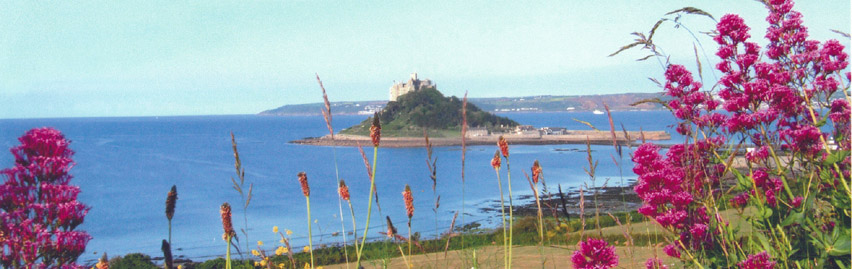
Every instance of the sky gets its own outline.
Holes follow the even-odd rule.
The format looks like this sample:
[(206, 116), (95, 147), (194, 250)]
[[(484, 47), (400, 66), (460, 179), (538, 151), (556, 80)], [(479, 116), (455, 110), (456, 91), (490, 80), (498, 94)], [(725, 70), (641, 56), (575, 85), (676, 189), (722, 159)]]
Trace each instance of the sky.
[[(0, 1), (0, 118), (87, 117), (249, 114), (288, 104), (322, 102), (315, 75), (320, 75), (332, 101), (386, 100), (393, 81), (406, 81), (412, 71), (432, 80), (445, 95), (484, 97), (597, 94), (660, 91), (647, 77), (662, 78), (663, 69), (657, 60), (634, 61), (647, 53), (635, 49), (613, 57), (606, 56), (632, 41), (631, 31), (647, 32), (667, 12), (687, 6), (703, 9), (718, 18), (727, 13), (739, 13), (751, 28), (752, 40), (765, 46), (766, 10), (759, 2), (738, 0), (694, 1), (673, 0), (652, 1), (302, 1)], [(714, 29), (715, 21), (702, 16), (686, 16), (680, 19), (684, 27), (676, 29), (672, 23), (662, 25), (654, 39), (673, 61), (695, 69), (693, 46), (696, 42), (685, 27), (698, 36), (702, 62), (716, 61), (714, 42), (699, 33)], [(812, 40), (838, 39), (848, 48), (850, 40), (832, 32), (831, 28), (850, 33), (850, 0), (829, 0), (798, 2), (795, 9), (802, 12)], [(705, 84), (714, 84), (708, 65), (704, 68)]]

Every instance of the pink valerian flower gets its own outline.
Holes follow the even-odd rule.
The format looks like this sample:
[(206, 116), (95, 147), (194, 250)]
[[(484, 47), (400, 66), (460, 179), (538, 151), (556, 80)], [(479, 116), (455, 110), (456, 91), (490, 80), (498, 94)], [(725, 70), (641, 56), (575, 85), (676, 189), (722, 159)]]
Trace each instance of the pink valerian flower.
[(68, 172), (74, 163), (71, 157), (74, 153), (68, 147), (69, 143), (59, 131), (49, 128), (31, 129), (23, 136), (19, 138), (21, 145), (10, 149), (15, 158), (14, 166), (0, 171), (5, 180), (0, 186), (0, 234), (4, 240), (0, 240), (0, 249), (6, 249), (0, 253), (0, 264), (5, 267), (24, 264), (34, 264), (38, 267), (73, 267), (77, 257), (85, 251), (85, 246), (91, 238), (86, 232), (73, 230), (82, 223), (90, 208), (76, 200), (80, 191), (79, 187), (68, 185), (72, 177)]
[(672, 244), (668, 244), (670, 245), (666, 245), (663, 250), (665, 254), (671, 257), (678, 258), (682, 257), (681, 256), (680, 252), (678, 250), (679, 247), (676, 246)]
[(819, 51), (820, 63), (823, 73), (830, 73), (841, 70), (845, 69), (848, 65), (847, 55), (844, 50), (844, 47), (836, 40), (828, 40), (823, 44), (823, 48)]
[(790, 123), (785, 120), (780, 120), (779, 125), (780, 130), (779, 133), (781, 140), (785, 142), (782, 146), (794, 151), (802, 153), (808, 156), (814, 156), (823, 149), (823, 145), (821, 141), (822, 134), (818, 128), (812, 125), (806, 124), (801, 124), (794, 122)]
[(763, 161), (767, 159), (769, 155), (768, 146), (764, 145), (757, 148), (753, 150), (749, 151), (745, 154), (746, 159), (751, 162), (755, 163)]
[(745, 208), (749, 200), (750, 196), (748, 192), (744, 192), (738, 195), (737, 195), (729, 201), (732, 206), (738, 208)]
[(618, 265), (618, 256), (615, 252), (615, 247), (609, 245), (605, 240), (590, 238), (579, 243), (579, 249), (575, 251), (571, 258), (574, 268), (583, 269), (587, 268), (590, 269), (597, 269), (612, 268)]
[(645, 264), (646, 268), (647, 269), (666, 269), (670, 268), (668, 266), (664, 264), (662, 260), (655, 257), (652, 257), (647, 260)]
[[(685, 135), (689, 134), (691, 128), (686, 122), (692, 122), (700, 126), (714, 126), (723, 121), (720, 118), (722, 114), (711, 114), (710, 112), (716, 109), (719, 103), (713, 99), (710, 95), (699, 91), (702, 86), (700, 82), (694, 80), (691, 73), (683, 65), (670, 65), (665, 72), (666, 82), (665, 88), (667, 95), (674, 97), (668, 104), (674, 112), (674, 115), (678, 118), (686, 121), (677, 128), (678, 132)], [(706, 110), (706, 114), (701, 112)]]
[(797, 208), (801, 206), (803, 199), (804, 198), (800, 196), (796, 196), (798, 197), (793, 198), (790, 202), (791, 207), (793, 208)]
[(770, 269), (774, 268), (776, 264), (767, 253), (766, 251), (753, 255), (749, 255), (746, 260), (739, 262), (738, 266), (743, 269)]

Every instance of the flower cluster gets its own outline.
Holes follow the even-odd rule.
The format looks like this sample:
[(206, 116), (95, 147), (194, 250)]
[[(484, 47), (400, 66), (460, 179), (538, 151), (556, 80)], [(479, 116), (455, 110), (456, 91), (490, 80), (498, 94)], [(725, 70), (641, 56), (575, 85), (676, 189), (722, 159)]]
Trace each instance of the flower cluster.
[(43, 267), (58, 267), (75, 266), (76, 259), (85, 251), (86, 244), (92, 239), (88, 233), (74, 229), (83, 222), (90, 208), (76, 200), (80, 190), (77, 186), (68, 185), (72, 177), (68, 172), (74, 164), (72, 159), (73, 151), (68, 147), (70, 143), (61, 132), (51, 128), (39, 128), (30, 130), (23, 136), (19, 138), (21, 145), (12, 148), (11, 152), (15, 159), (14, 167), (0, 171), (5, 180), (0, 187), (0, 235), (3, 235), (0, 245), (0, 262), (4, 267), (21, 267), (25, 265), (37, 265)]
[(542, 168), (540, 165), (538, 160), (535, 160), (533, 166), (531, 167), (532, 179), (533, 183), (536, 184), (537, 184), (541, 177), (542, 173)]
[(599, 269), (612, 268), (618, 265), (618, 256), (615, 252), (615, 247), (611, 246), (604, 240), (590, 238), (585, 241), (581, 241), (579, 244), (579, 249), (575, 251), (571, 258), (574, 268), (583, 269)]
[(413, 198), (411, 190), (409, 185), (407, 183), (404, 190), (402, 193), (406, 210), (406, 213), (409, 219), (413, 217), (414, 211)]
[[(719, 213), (717, 201), (728, 194), (735, 195), (727, 201), (743, 215), (745, 207), (754, 207), (758, 213), (750, 217), (757, 219), (753, 224), (767, 237), (790, 236), (803, 245), (818, 252), (829, 247), (808, 238), (816, 235), (807, 231), (797, 222), (790, 223), (796, 213), (815, 216), (816, 226), (828, 231), (837, 222), (834, 200), (851, 195), (848, 185), (851, 164), (847, 152), (850, 148), (850, 104), (846, 98), (837, 98), (839, 91), (849, 91), (850, 73), (844, 79), (840, 73), (848, 68), (848, 57), (843, 46), (836, 40), (821, 42), (808, 39), (808, 32), (802, 21), (802, 14), (794, 10), (792, 0), (763, 0), (768, 9), (766, 37), (769, 42), (765, 49), (750, 40), (749, 28), (740, 16), (733, 14), (724, 15), (718, 21), (713, 38), (719, 47), (715, 54), (722, 60), (714, 67), (723, 74), (718, 81), (718, 92), (701, 91), (702, 86), (684, 66), (672, 64), (665, 69), (665, 91), (672, 99), (667, 103), (678, 120), (677, 131), (687, 137), (683, 144), (672, 145), (664, 155), (656, 145), (643, 144), (633, 154), (634, 172), (639, 176), (634, 190), (643, 203), (638, 212), (651, 218), (674, 234), (664, 251), (667, 255), (700, 263), (716, 263), (714, 254), (728, 256), (733, 242), (724, 235), (732, 232)], [(759, 247), (745, 252), (759, 253), (736, 265), (745, 268), (770, 268), (775, 265), (768, 253), (778, 254), (777, 260), (796, 259), (784, 252), (769, 252)], [(734, 193), (725, 192), (719, 180), (726, 174), (736, 184)], [(645, 264), (650, 268), (660, 267), (658, 260), (652, 259)], [(729, 261), (714, 266), (727, 267), (734, 265)], [(825, 204), (834, 203), (826, 209), (812, 203)], [(738, 156), (745, 149), (745, 159)]]
[(737, 264), (742, 268), (745, 269), (770, 269), (775, 268), (776, 262), (772, 261), (768, 253), (766, 251), (753, 255), (749, 255), (746, 260), (745, 260)]
[(339, 186), (338, 191), (339, 195), (342, 200), (348, 201), (350, 200), (350, 196), (349, 189), (344, 180), (342, 178), (339, 182)]

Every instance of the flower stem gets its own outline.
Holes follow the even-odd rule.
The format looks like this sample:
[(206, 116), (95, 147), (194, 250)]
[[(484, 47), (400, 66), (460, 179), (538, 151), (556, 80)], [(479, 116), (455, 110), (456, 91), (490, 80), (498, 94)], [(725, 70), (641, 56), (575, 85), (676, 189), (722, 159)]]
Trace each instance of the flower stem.
[(373, 163), (372, 167), (371, 180), (371, 185), (369, 194), (368, 199), (368, 209), (367, 216), (364, 233), (361, 244), (361, 250), (356, 254), (358, 255), (357, 260), (357, 267), (361, 267), (360, 259), (363, 252), (363, 247), (365, 243), (367, 236), (370, 221), (371, 217), (372, 206), (373, 194), (375, 190), (375, 178), (376, 170), (377, 162), (376, 164), (377, 158), (377, 153), (378, 147), (374, 145)]
[(355, 217), (354, 210), (352, 206), (351, 201), (347, 201), (349, 206), (351, 215), (352, 217), (353, 229), (354, 241), (356, 253), (357, 256), (360, 257), (360, 250), (358, 246), (357, 233), (356, 222)]
[(512, 264), (512, 260), (513, 230), (513, 200), (512, 196), (511, 177), (511, 173), (509, 161), (508, 157), (506, 157), (507, 176), (508, 180), (508, 185), (509, 203), (510, 207), (509, 214), (509, 235), (508, 254), (509, 252), (508, 261), (508, 268), (511, 268)]
[(308, 224), (309, 231), (309, 245), (310, 259), (311, 268), (314, 268), (314, 261), (312, 243), (312, 225), (311, 218), (310, 201), (310, 197), (306, 196)]
[(501, 218), (503, 230), (503, 240), (504, 262), (504, 268), (508, 268), (508, 246), (506, 226), (505, 207), (504, 203), (504, 199), (501, 180), (499, 170), (495, 168), (495, 172), (497, 175), (498, 183), (498, 187), (500, 191), (501, 213)]
[(225, 269), (231, 269), (231, 260), (230, 255), (231, 251), (230, 240), (231, 242), (231, 237), (232, 236), (228, 235), (226, 237), (226, 244), (227, 248), (226, 253), (226, 260)]

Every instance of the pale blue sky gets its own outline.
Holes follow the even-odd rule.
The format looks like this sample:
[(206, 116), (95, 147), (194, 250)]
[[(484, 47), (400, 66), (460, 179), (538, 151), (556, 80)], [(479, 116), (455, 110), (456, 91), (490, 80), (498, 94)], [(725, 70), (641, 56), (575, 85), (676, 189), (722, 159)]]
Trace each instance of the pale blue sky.
[[(537, 1), (532, 3), (481, 1), (376, 2), (296, 1), (102, 1), (2, 1), (0, 5), (0, 97), (0, 118), (233, 114), (255, 113), (285, 104), (317, 102), (322, 101), (313, 73), (321, 75), (332, 101), (386, 99), (391, 82), (405, 80), (412, 71), (435, 81), (446, 95), (485, 97), (549, 94), (556, 95), (657, 91), (645, 77), (661, 77), (662, 71), (656, 61), (634, 62), (642, 54), (634, 52), (615, 57), (606, 56), (631, 40), (630, 31), (646, 31), (666, 12), (686, 6), (702, 8), (718, 18), (727, 13), (740, 13), (752, 28), (751, 34), (762, 46), (766, 11), (758, 2), (737, 0), (711, 1)], [(850, 4), (848, 0), (801, 1), (795, 7), (802, 12), (814, 40), (843, 39), (828, 29), (850, 30)], [(671, 24), (663, 26), (656, 39), (676, 61), (694, 67), (691, 39), (685, 31), (672, 29)], [(712, 20), (690, 16), (682, 21), (695, 32), (712, 29)], [(715, 45), (708, 39), (703, 40), (706, 52), (715, 62)]]

